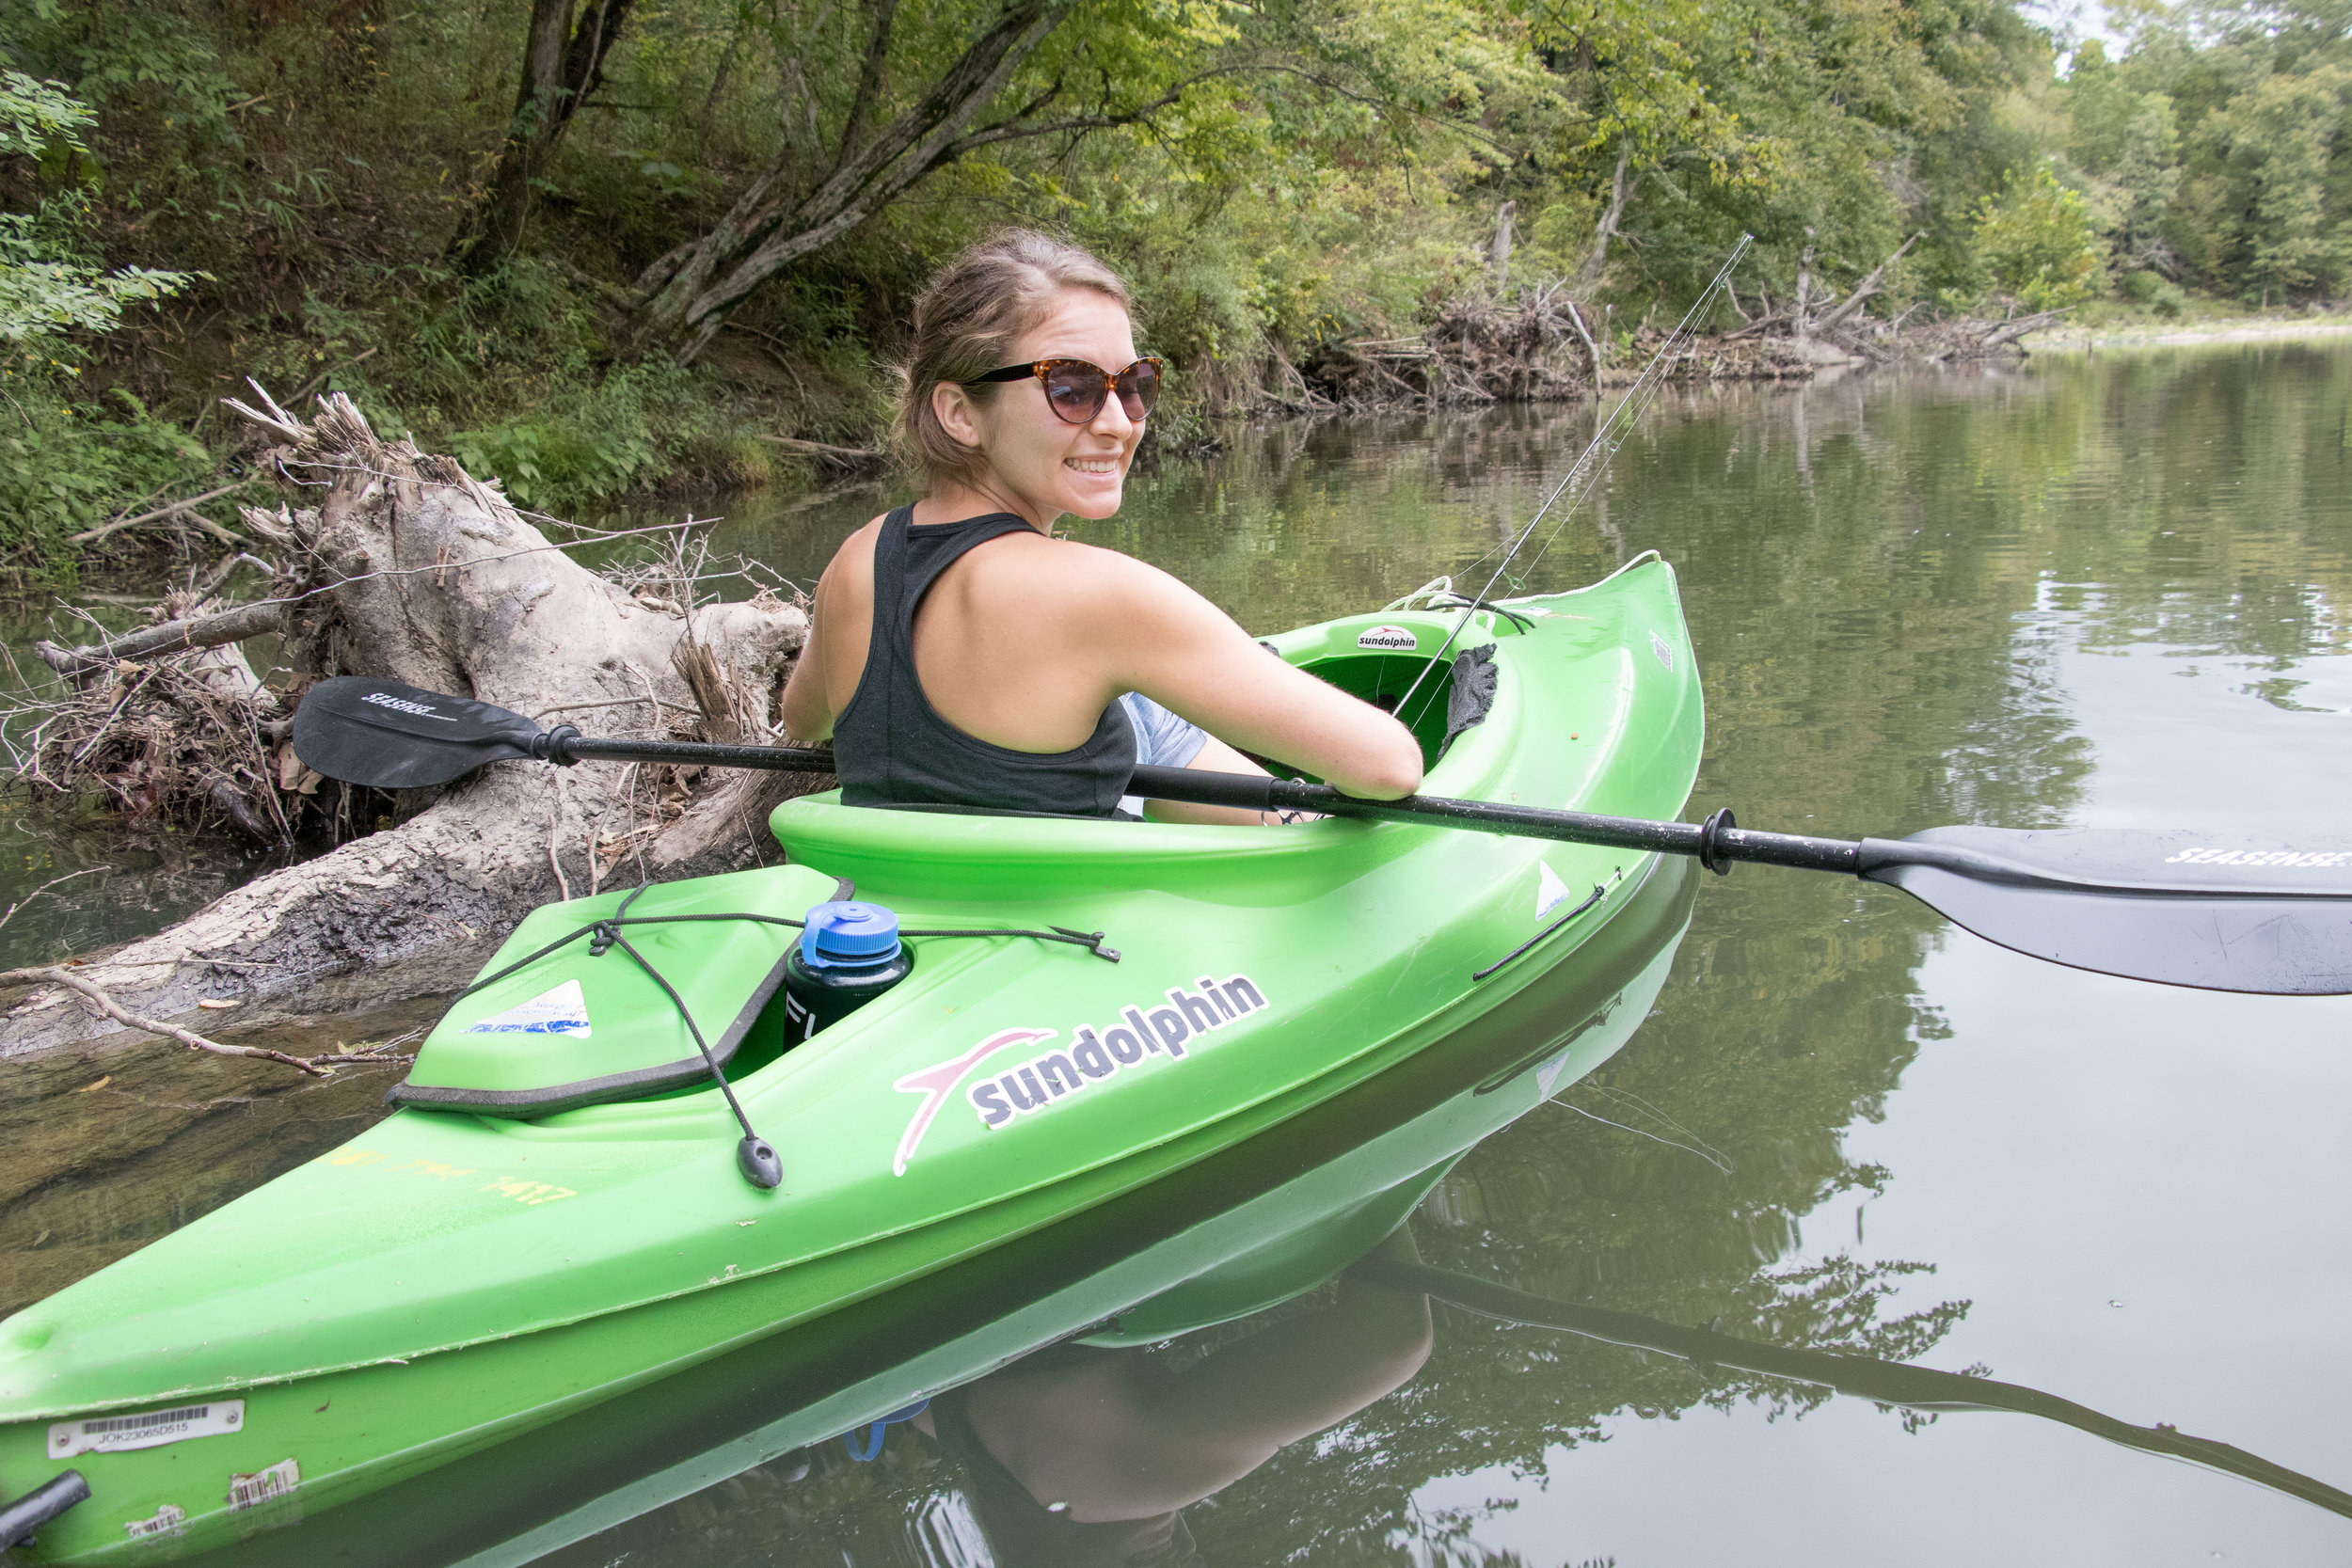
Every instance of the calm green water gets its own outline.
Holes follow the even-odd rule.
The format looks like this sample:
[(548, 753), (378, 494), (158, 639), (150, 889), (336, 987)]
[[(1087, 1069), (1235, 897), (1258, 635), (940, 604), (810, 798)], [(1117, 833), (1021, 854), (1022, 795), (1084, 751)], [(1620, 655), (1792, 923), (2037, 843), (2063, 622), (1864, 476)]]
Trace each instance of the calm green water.
[[(1608, 1068), (1491, 1134), (1437, 1184), (1411, 1222), (1425, 1261), (1554, 1298), (1767, 1342), (1893, 1356), (2042, 1388), (2139, 1426), (2162, 1421), (2352, 1490), (2343, 1323), (2352, 1306), (2352, 1001), (2229, 997), (2144, 986), (2039, 965), (1956, 931), (1892, 890), (1746, 867), (1706, 885), (1655, 1009)], [(1958, 822), (2342, 832), (2352, 728), (2352, 353), (2278, 345), (1873, 377), (1797, 390), (1730, 388), (1671, 399), (1619, 455), (1601, 504), (1566, 524), (1527, 586), (1570, 587), (1651, 547), (1677, 564), (1708, 695), (1710, 740), (1693, 811), (1735, 803), (1744, 825), (1859, 835)], [(2352, 1555), (2352, 1521), (2285, 1495), (2014, 1414), (1912, 1417), (1763, 1378), (1439, 1308), (1428, 1360), (1401, 1387), (1279, 1452), (1184, 1515), (1204, 1563), (2213, 1564), (2338, 1562)], [(1248, 434), (1216, 461), (1140, 480), (1120, 517), (1073, 531), (1165, 565), (1262, 630), (1378, 604), (1487, 553), (1568, 464), (1591, 416), (1556, 409)], [(1030, 1564), (981, 1528), (971, 1473), (902, 1425), (869, 1465), (832, 1444), (732, 1479), (555, 1553), (564, 1565)], [(807, 581), (846, 530), (886, 503), (873, 491), (784, 515), (736, 505), (722, 542)], [(1253, 1324), (1337, 1389), (1349, 1386), (1350, 1307), (1323, 1299)], [(1155, 1354), (1241, 1369), (1252, 1341), (1233, 1331)], [(1216, 1440), (1215, 1407), (1191, 1410), (1170, 1448)], [(1055, 1440), (1088, 1442), (1076, 1411)]]

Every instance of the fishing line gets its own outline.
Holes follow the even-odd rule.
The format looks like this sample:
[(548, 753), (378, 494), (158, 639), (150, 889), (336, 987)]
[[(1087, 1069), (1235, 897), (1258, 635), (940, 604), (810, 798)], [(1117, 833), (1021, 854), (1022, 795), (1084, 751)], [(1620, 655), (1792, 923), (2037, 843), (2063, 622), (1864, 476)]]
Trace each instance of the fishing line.
[[(1419, 715), (1407, 716), (1404, 709), (1424, 680), (1442, 663), (1473, 613), (1484, 607), (1539, 523), (1565, 495), (1568, 502), (1528, 569), (1539, 561), (1583, 498), (1595, 488), (1614, 453), (1672, 373), (1670, 367), (1682, 355), (1753, 243), (1753, 235), (1743, 233), (1717, 274), (1595, 434), (1592, 441), (1516, 536), (1485, 587), (1470, 598), (1442, 645), (1416, 676), (1394, 711), (1409, 726)], [(1524, 585), (1524, 572), (1512, 581), (1515, 590)], [(1422, 710), (1435, 701), (1436, 687)]]

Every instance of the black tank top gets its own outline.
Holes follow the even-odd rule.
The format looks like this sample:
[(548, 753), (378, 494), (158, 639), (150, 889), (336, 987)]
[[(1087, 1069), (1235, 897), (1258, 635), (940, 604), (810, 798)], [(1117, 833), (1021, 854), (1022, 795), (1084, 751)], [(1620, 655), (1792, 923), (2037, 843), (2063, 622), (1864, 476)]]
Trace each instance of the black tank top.
[(1089, 739), (1070, 752), (1038, 753), (1000, 747), (956, 728), (936, 711), (920, 688), (912, 641), (913, 620), (923, 596), (946, 568), (981, 543), (1031, 527), (1013, 514), (991, 514), (945, 524), (914, 526), (910, 505), (887, 514), (876, 538), (873, 561), (872, 628), (867, 657), (858, 687), (835, 724), (834, 746), (844, 802), (851, 805), (941, 804), (1090, 816), (1110, 816), (1124, 793), (1137, 757), (1133, 727), (1120, 703), (1108, 705)]

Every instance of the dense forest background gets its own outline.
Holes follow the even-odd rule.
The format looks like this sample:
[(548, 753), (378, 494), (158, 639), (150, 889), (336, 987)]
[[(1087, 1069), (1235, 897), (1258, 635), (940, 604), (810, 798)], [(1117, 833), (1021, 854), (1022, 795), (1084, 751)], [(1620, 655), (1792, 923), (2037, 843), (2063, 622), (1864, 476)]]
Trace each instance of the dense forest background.
[[(323, 388), (347, 391), (374, 421), (501, 477), (525, 504), (564, 510), (660, 485), (802, 483), (876, 441), (907, 301), (946, 254), (1008, 221), (1061, 230), (1117, 261), (1137, 286), (1143, 340), (1180, 369), (1158, 438), (1181, 446), (1215, 413), (1294, 404), (1333, 352), (1420, 335), (1464, 308), (1574, 299), (1602, 358), (1694, 297), (1741, 230), (1759, 242), (1720, 326), (1835, 302), (1894, 256), (1862, 309), (1888, 322), (2076, 308), (2102, 314), (2307, 309), (2343, 293), (2352, 263), (2352, 158), (2340, 133), (2352, 89), (2352, 5), (2137, 7), (2106, 12), (2110, 39), (2075, 43), (2003, 0), (0, 0), (0, 552), (25, 569), (70, 569), (107, 526), (253, 477), (215, 403), (254, 376), (289, 404)], [(233, 490), (174, 520), (219, 530)]]

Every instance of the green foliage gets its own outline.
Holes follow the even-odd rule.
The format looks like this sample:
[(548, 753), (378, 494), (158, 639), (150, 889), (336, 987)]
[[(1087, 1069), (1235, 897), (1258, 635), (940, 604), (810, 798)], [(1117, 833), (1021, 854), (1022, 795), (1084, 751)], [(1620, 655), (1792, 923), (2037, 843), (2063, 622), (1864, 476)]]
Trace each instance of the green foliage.
[(214, 469), (214, 456), (173, 423), (157, 418), (133, 396), (119, 390), (97, 400), (71, 400), (63, 390), (71, 383), (44, 359), (18, 372), (25, 358), (11, 355), (8, 373), (0, 374), (0, 556), (49, 562), (54, 571), (71, 573), (72, 555), (63, 543), (72, 533), (175, 488), (188, 487)]
[(2176, 319), (2182, 314), (2187, 303), (2187, 296), (2180, 287), (2155, 270), (2134, 271), (2124, 277), (2122, 287), (2124, 297), (2166, 319)]
[(502, 479), (507, 492), (524, 506), (544, 507), (605, 499), (647, 487), (675, 467), (685, 442), (710, 434), (697, 415), (702, 378), (673, 363), (655, 362), (628, 367), (584, 385), (567, 378), (557, 393), (529, 413), (480, 428), (449, 432), (445, 439), (470, 472)]
[[(18, 343), (75, 329), (101, 333), (117, 327), (126, 304), (155, 300), (177, 292), (187, 280), (183, 274), (135, 267), (108, 273), (82, 254), (80, 227), (88, 211), (78, 191), (42, 200), (36, 212), (0, 212), (0, 341)], [(12, 71), (0, 71), (0, 155), (40, 159), (86, 151), (80, 134), (97, 117), (58, 87)]]
[[(2111, 274), (2125, 308), (2178, 311), (2191, 290), (2280, 303), (2325, 297), (2352, 284), (2352, 140), (2343, 135), (2352, 46), (2321, 10), (2147, 9), (2116, 55), (2087, 43), (2057, 75), (2052, 42), (2010, 0), (1677, 0), (1564, 7), (1548, 0), (1275, 0), (1244, 9), (1198, 0), (1081, 0), (975, 123), (1068, 116), (1065, 134), (981, 144), (745, 298), (687, 372), (629, 354), (628, 287), (762, 182), (803, 189), (850, 110), (867, 24), (860, 8), (691, 0), (633, 8), (601, 86), (535, 176), (522, 243), (481, 276), (457, 276), (443, 260), (508, 131), (527, 8), (430, 1), (382, 14), (201, 6), (191, 0), (0, 0), (0, 334), (90, 372), (44, 391), (93, 431), (127, 418), (100, 389), (119, 386), (184, 430), (219, 383), (253, 374), (278, 393), (343, 390), (382, 425), (456, 451), (552, 509), (667, 484), (794, 475), (763, 435), (866, 444), (881, 423), (908, 300), (941, 259), (1008, 220), (1061, 230), (1110, 256), (1136, 282), (1142, 334), (1179, 366), (1162, 434), (1182, 437), (1220, 400), (1291, 378), (1335, 340), (1413, 334), (1457, 296), (1581, 276), (1575, 294), (1620, 325), (1679, 309), (1741, 231), (1758, 236), (1741, 300), (1787, 302), (1809, 248), (1817, 295), (1839, 293), (1921, 229), (1872, 311), (1976, 309), (1991, 290), (2034, 307), (2085, 299)], [(900, 0), (876, 114), (903, 108), (991, 14), (980, 0)], [(1508, 282), (1489, 274), (1485, 250), (1502, 201), (1519, 214)], [(112, 331), (135, 301), (155, 302), (170, 336)], [(1621, 166), (1625, 199), (1604, 258), (1596, 247)]]
[(209, 452), (125, 390), (87, 401), (71, 396), (82, 352), (66, 335), (105, 333), (119, 326), (125, 306), (175, 293), (187, 280), (183, 274), (135, 267), (107, 271), (87, 253), (89, 204), (72, 167), (87, 150), (82, 134), (97, 120), (90, 109), (58, 87), (14, 71), (0, 71), (0, 159), (30, 160), (46, 170), (68, 169), (61, 190), (33, 198), (32, 211), (0, 211), (0, 555), (65, 560), (64, 539), (141, 493), (151, 495), (213, 466)]
[(2064, 188), (2045, 164), (2015, 178), (2000, 198), (1983, 198), (1975, 215), (1975, 246), (1994, 288), (2033, 311), (2066, 309), (2090, 298), (2098, 288), (2103, 254), (2087, 204), (2079, 193)]

